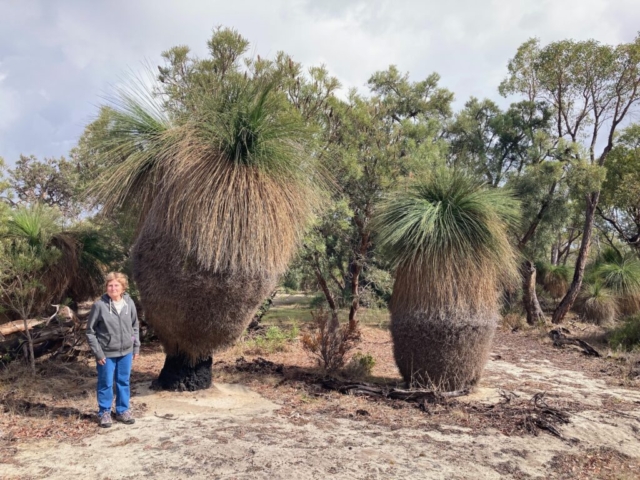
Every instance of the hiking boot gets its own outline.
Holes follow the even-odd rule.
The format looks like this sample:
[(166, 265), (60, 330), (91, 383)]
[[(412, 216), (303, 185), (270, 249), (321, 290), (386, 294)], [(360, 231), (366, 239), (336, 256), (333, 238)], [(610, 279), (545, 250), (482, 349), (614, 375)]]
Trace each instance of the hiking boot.
[(99, 426), (103, 428), (107, 428), (112, 426), (111, 413), (110, 411), (106, 411), (99, 415)]
[(116, 416), (116, 420), (125, 424), (134, 424), (135, 420), (132, 416), (129, 410), (127, 410), (121, 414), (117, 414)]

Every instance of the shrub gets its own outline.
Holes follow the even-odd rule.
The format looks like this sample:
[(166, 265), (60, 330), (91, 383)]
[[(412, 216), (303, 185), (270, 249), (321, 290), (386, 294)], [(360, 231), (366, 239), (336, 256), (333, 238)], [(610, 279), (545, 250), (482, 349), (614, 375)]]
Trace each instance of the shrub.
[(365, 378), (371, 375), (374, 365), (375, 367), (376, 362), (373, 356), (369, 354), (364, 354), (360, 352), (356, 352), (352, 357), (350, 361), (345, 368), (345, 375), (349, 378), (357, 379), (361, 378)]
[(610, 289), (617, 298), (620, 310), (625, 314), (633, 314), (637, 312), (640, 306), (640, 261), (634, 257), (628, 256), (617, 260), (600, 264), (595, 270), (595, 274), (602, 282), (606, 287)]
[(345, 324), (341, 326), (335, 313), (330, 313), (322, 308), (312, 311), (312, 317), (313, 331), (304, 334), (302, 340), (303, 348), (313, 356), (317, 361), (320, 367), (327, 372), (334, 372), (344, 366), (345, 358), (348, 353), (360, 339), (360, 332), (356, 325)]
[(609, 339), (609, 343), (612, 348), (615, 349), (630, 351), (640, 347), (640, 314), (639, 314), (626, 318), (621, 325), (616, 328), (611, 334)]

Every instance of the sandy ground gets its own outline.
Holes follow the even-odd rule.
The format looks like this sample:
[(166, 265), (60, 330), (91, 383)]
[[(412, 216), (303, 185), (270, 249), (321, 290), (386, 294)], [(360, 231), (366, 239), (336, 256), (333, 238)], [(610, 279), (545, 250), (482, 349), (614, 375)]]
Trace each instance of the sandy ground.
[[(286, 399), (271, 395), (272, 400), (240, 384), (219, 383), (210, 390), (193, 393), (154, 392), (147, 388), (148, 382), (136, 384), (132, 401), (144, 411), (133, 426), (115, 424), (111, 429), (96, 429), (96, 435), (75, 442), (35, 441), (19, 444), (12, 460), (0, 465), (0, 477), (7, 479), (47, 478), (52, 479), (84, 478), (115, 479), (150, 477), (164, 479), (196, 478), (229, 479), (314, 479), (337, 478), (364, 479), (403, 478), (409, 479), (578, 478), (640, 478), (640, 389), (607, 383), (593, 368), (582, 371), (562, 365), (562, 361), (553, 361), (536, 351), (520, 356), (517, 349), (497, 341), (481, 385), (474, 393), (459, 401), (475, 405), (489, 405), (504, 401), (506, 391), (513, 398), (528, 398), (543, 391), (549, 401), (571, 406), (570, 423), (560, 428), (563, 440), (541, 430), (538, 435), (508, 435), (495, 428), (468, 428), (463, 417), (460, 421), (420, 423), (410, 426), (374, 421), (372, 417), (353, 415), (329, 416), (320, 409), (310, 410), (292, 408)], [(568, 358), (583, 360), (577, 352), (563, 354)], [(408, 412), (417, 418), (426, 414), (414, 409)], [(585, 358), (584, 362), (604, 362)]]

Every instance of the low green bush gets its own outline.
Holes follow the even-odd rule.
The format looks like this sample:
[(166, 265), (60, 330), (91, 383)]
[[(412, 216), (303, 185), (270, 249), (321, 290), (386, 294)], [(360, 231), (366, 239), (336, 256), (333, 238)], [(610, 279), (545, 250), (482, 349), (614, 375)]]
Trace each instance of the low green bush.
[(369, 354), (365, 354), (358, 352), (352, 356), (350, 361), (345, 368), (345, 374), (347, 377), (356, 379), (365, 378), (371, 375), (374, 365), (375, 367), (376, 362), (373, 356)]
[(609, 342), (611, 347), (616, 350), (620, 350), (631, 351), (640, 347), (640, 313), (626, 318), (611, 334), (609, 338)]

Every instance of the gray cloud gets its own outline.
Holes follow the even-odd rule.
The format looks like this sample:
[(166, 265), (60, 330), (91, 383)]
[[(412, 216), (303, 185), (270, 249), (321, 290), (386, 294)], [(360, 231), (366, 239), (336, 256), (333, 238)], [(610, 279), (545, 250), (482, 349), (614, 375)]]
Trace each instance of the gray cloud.
[(635, 0), (502, 0), (484, 1), (462, 0), (439, 1), (379, 0), (355, 1), (344, 0), (202, 1), (151, 0), (95, 2), (80, 0), (6, 0), (0, 3), (0, 155), (12, 164), (20, 153), (53, 156), (66, 154), (95, 113), (103, 95), (128, 72), (141, 70), (143, 62), (158, 64), (160, 52), (178, 44), (188, 44), (196, 54), (206, 55), (206, 41), (216, 24), (235, 27), (252, 42), (253, 51), (264, 57), (283, 49), (307, 65), (322, 63), (348, 87), (362, 88), (370, 74), (393, 63), (417, 80), (435, 71), (442, 75), (442, 84), (455, 92), (458, 107), (470, 96), (498, 98), (496, 88), (506, 72), (506, 63), (522, 42), (535, 35), (545, 43), (563, 38), (595, 38), (607, 44), (633, 40), (640, 21), (640, 9), (635, 8)]

